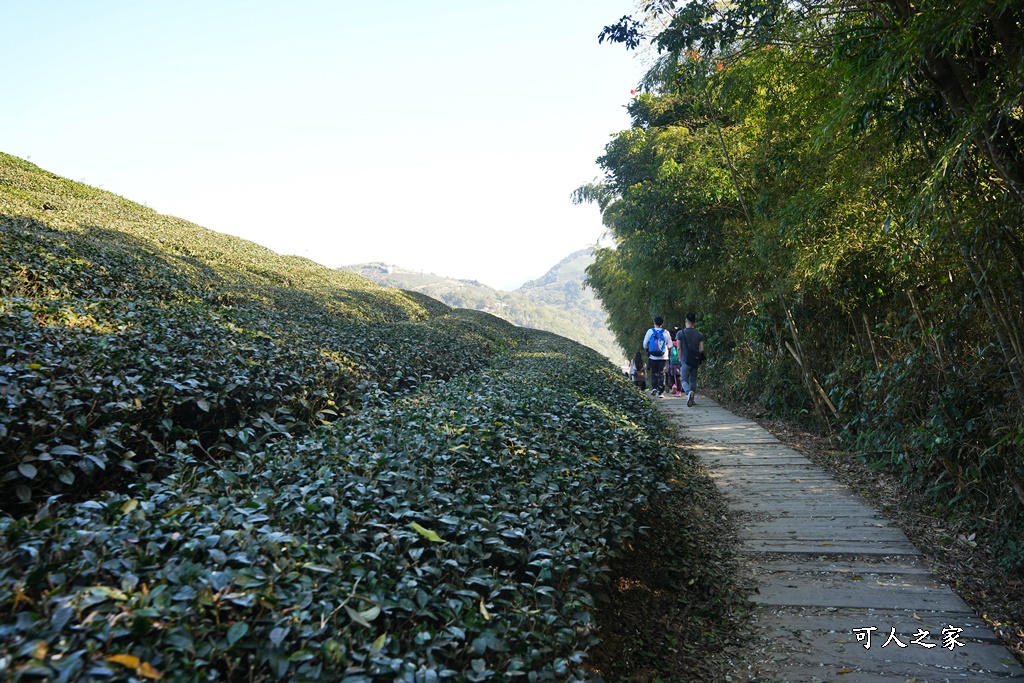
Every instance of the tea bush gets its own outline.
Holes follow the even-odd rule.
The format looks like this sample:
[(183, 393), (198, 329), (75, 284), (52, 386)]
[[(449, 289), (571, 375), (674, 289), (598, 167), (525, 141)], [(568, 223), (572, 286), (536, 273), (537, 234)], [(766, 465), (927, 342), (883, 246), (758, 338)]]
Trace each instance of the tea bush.
[(586, 677), (580, 665), (593, 639), (593, 592), (606, 581), (608, 563), (638, 531), (636, 516), (655, 489), (668, 455), (659, 421), (640, 395), (597, 353), (553, 335), (516, 328), (487, 314), (457, 310), (196, 227), (0, 155), (0, 232), (5, 258), (0, 265), (0, 398), (0, 493), (6, 509), (0, 516), (0, 678), (18, 681), (484, 680), (499, 677), (533, 681)]
[(148, 477), (160, 469), (163, 455), (179, 440), (211, 459), (283, 433), (292, 434), (353, 410), (370, 390), (409, 390), (423, 377), (444, 378), (482, 365), (491, 353), (493, 337), (452, 335), (470, 324), (446, 319), (451, 309), (423, 296), (384, 289), (348, 272), (333, 271), (301, 258), (283, 257), (257, 245), (159, 214), (110, 194), (61, 179), (13, 157), (0, 155), (0, 296), (0, 398), (6, 405), (0, 417), (0, 504), (9, 510), (54, 493), (84, 495), (111, 481)]
[(503, 366), (453, 379), (425, 381), (418, 392), (365, 408), (298, 437), (279, 439), (216, 464), (193, 456), (181, 441), (164, 456), (173, 463), (169, 476), (72, 504), (55, 497), (36, 514), (2, 519), (0, 600), (13, 616), (0, 630), (6, 667), (17, 679), (48, 675), (52, 680), (159, 675), (170, 681), (292, 677), (296, 680), (430, 680), (519, 675), (530, 681), (574, 676), (589, 644), (591, 595), (617, 548), (636, 533), (633, 515), (646, 499), (665, 456), (653, 417), (637, 421), (633, 415), (648, 415), (645, 402), (595, 356), (579, 358), (582, 347), (544, 338), (518, 340), (517, 351), (503, 356)]
[(492, 351), (490, 337), (476, 342), (450, 332), (461, 327), (457, 320), (371, 325), (360, 323), (314, 327), (314, 321), (288, 320), (288, 314), (255, 308), (216, 310), (198, 303), (132, 302), (123, 306), (110, 301), (82, 302), (10, 300), (0, 317), (5, 356), (0, 365), (0, 392), (8, 407), (0, 417), (0, 442), (6, 474), (0, 487), (9, 502), (81, 487), (82, 479), (150, 466), (179, 439), (212, 458), (233, 450), (251, 437), (258, 441), (281, 432), (300, 430), (350, 411), (369, 386), (393, 390), (414, 386), (420, 376), (444, 378), (482, 364)]

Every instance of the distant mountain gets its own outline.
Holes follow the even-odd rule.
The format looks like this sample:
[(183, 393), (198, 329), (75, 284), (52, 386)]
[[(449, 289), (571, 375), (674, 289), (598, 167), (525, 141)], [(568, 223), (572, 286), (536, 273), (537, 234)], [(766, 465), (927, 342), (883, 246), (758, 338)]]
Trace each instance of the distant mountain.
[(495, 289), (474, 280), (457, 279), (410, 270), (378, 262), (344, 266), (340, 269), (353, 272), (384, 286), (419, 292), (455, 307), (485, 311), (520, 326), (549, 331), (574, 340), (598, 351), (617, 363), (623, 361), (624, 355), (606, 326), (606, 314), (592, 291), (583, 286), (586, 267), (594, 261), (590, 249), (584, 249), (567, 256), (541, 277), (530, 281), (510, 292)]

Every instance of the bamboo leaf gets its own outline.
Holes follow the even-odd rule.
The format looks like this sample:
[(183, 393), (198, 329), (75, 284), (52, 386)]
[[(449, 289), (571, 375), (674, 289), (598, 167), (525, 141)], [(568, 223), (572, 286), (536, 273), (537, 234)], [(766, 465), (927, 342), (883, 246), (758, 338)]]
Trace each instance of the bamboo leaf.
[(143, 677), (153, 680), (161, 680), (164, 676), (156, 670), (149, 662), (142, 662), (137, 671)]
[(437, 543), (445, 543), (446, 541), (440, 537), (437, 533), (431, 530), (427, 529), (415, 522), (411, 522), (409, 526), (422, 536), (431, 541)]
[(116, 655), (108, 656), (107, 661), (113, 662), (134, 670), (138, 669), (140, 664), (140, 659), (136, 656), (125, 654), (118, 654)]
[(492, 616), (487, 607), (482, 596), (479, 601), (479, 609), (480, 613), (484, 618), (486, 620), (491, 620)]

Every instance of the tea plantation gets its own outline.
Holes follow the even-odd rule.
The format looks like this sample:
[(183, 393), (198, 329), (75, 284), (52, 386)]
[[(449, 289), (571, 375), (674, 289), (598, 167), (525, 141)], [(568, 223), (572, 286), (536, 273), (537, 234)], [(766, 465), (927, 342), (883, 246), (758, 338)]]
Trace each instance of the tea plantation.
[(464, 311), (212, 232), (0, 154), (0, 532), (0, 679), (20, 681), (375, 680), (585, 679), (585, 655), (595, 644), (594, 594), (608, 579), (608, 564), (638, 532), (637, 515), (657, 489), (671, 456), (648, 404), (598, 353), (548, 333), (519, 329), (486, 314)]

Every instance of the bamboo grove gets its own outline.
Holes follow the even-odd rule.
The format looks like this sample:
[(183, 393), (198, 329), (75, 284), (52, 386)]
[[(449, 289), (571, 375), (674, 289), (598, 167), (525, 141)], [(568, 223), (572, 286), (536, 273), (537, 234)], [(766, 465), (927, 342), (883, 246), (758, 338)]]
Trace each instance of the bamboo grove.
[(761, 404), (777, 415), (802, 418), (866, 455), (874, 466), (896, 472), (928, 504), (973, 526), (1012, 572), (1024, 567), (1024, 410), (1024, 229), (1024, 113), (1024, 2), (1009, 0), (966, 0), (954, 4), (900, 0), (740, 0), (642, 3), (639, 14), (606, 27), (599, 38), (657, 54), (639, 92), (628, 107), (633, 127), (614, 135), (599, 160), (605, 177), (576, 191), (574, 201), (598, 203), (615, 246), (599, 250), (587, 279), (607, 308), (617, 341), (632, 356), (653, 313), (679, 323), (687, 310), (696, 311), (712, 357), (705, 374), (725, 397)]

